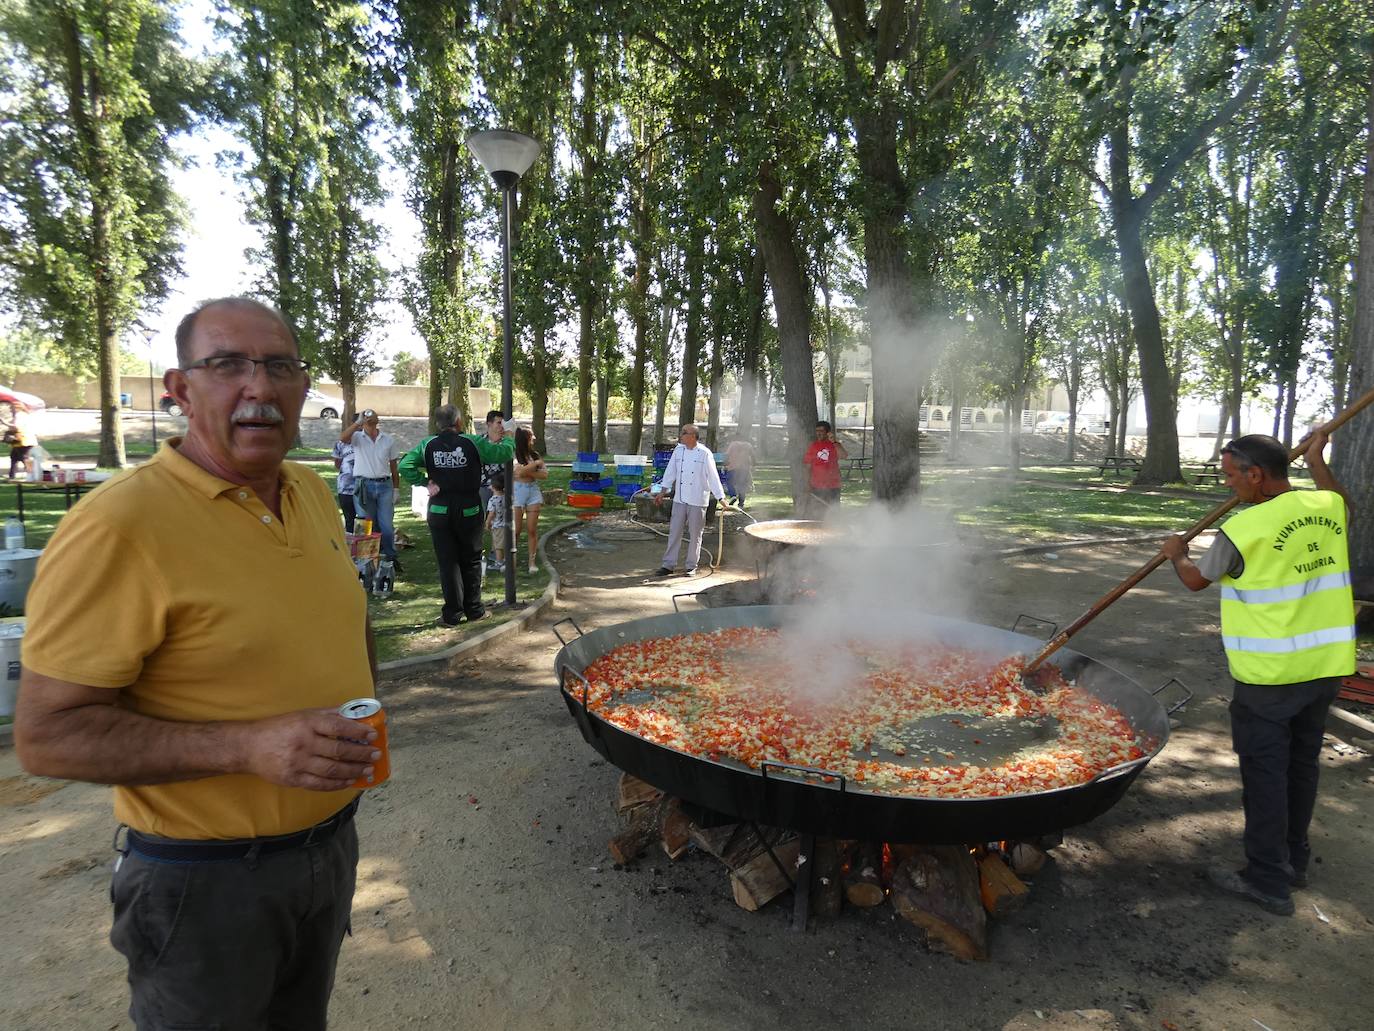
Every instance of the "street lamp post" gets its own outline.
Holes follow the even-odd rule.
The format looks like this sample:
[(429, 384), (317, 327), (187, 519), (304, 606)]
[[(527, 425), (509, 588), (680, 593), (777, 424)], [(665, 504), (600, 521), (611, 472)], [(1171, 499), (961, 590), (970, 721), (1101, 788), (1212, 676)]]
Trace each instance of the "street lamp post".
[[(511, 305), (511, 206), (516, 185), (542, 149), (539, 141), (525, 134), (505, 129), (494, 129), (475, 133), (466, 140), (466, 146), (492, 177), (502, 196), (501, 244), (502, 248), (503, 357), (501, 409), (505, 420), (513, 417), (513, 341)], [(505, 466), (506, 488), (504, 493), (505, 573), (505, 604), (512, 607), (516, 602), (516, 560), (512, 509), (513, 487), (513, 461)], [(539, 542), (531, 540), (528, 547), (537, 548)]]
[(148, 351), (149, 385), (152, 426), (152, 448), (155, 455), (158, 446), (156, 416), (159, 406), (155, 392), (154, 377), (153, 344), (155, 333), (152, 329), (146, 326), (140, 326)]

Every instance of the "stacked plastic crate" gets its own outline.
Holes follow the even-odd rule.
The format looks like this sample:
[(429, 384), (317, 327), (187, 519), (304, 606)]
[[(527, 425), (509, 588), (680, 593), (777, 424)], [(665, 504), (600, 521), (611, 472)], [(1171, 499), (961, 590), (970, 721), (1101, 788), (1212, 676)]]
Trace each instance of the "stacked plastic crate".
[(605, 470), (600, 458), (599, 452), (576, 452), (576, 459), (572, 464), (572, 470), (568, 496), (569, 505), (576, 508), (596, 509), (602, 507), (603, 499), (601, 492), (611, 485), (612, 480), (603, 476)]
[(673, 452), (673, 446), (659, 444), (655, 449), (652, 460), (653, 468), (653, 480), (656, 482), (660, 481), (671, 459)]
[(625, 455), (617, 454), (613, 456), (615, 465), (615, 491), (620, 498), (627, 500), (643, 489), (645, 472), (647, 461), (645, 457), (640, 455)]

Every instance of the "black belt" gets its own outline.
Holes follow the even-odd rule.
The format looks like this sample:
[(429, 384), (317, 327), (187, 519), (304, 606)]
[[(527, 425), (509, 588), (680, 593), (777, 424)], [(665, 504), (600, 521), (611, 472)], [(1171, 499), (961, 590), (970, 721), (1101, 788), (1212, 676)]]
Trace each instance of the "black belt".
[(192, 841), (152, 838), (130, 828), (127, 836), (128, 848), (143, 857), (154, 861), (187, 863), (241, 860), (265, 856), (302, 847), (312, 847), (326, 843), (352, 820), (360, 802), (361, 794), (345, 807), (324, 821), (304, 830), (284, 835), (244, 839)]

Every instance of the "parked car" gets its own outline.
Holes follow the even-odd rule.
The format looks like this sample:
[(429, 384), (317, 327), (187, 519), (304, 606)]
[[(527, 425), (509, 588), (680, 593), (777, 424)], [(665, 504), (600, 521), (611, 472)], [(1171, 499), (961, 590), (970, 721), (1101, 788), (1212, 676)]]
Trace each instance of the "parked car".
[(312, 388), (307, 390), (306, 398), (302, 411), (302, 417), (311, 417), (325, 419), (332, 419), (339, 418), (344, 410), (344, 401), (340, 398), (328, 396)]
[[(341, 399), (326, 395), (312, 388), (308, 390), (302, 413), (303, 417), (330, 419), (339, 418), (345, 404)], [(183, 412), (180, 405), (170, 393), (164, 391), (159, 402), (161, 410), (172, 416), (181, 416)]]
[(1070, 417), (1068, 412), (1052, 412), (1035, 424), (1034, 433), (1060, 433), (1067, 432)]

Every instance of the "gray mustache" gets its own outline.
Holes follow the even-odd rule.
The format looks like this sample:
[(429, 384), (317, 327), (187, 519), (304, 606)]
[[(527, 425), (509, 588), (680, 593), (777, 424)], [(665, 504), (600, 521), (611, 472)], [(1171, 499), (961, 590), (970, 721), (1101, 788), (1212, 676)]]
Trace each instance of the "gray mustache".
[(251, 403), (242, 405), (233, 412), (233, 421), (237, 423), (268, 423), (279, 424), (284, 420), (281, 410), (275, 405), (270, 403), (255, 404)]

